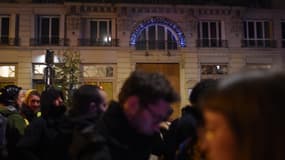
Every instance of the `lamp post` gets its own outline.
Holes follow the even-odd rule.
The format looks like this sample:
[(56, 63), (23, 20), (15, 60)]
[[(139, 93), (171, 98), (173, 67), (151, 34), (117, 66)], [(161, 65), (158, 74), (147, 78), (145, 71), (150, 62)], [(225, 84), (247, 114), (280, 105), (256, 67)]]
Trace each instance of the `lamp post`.
[(46, 67), (44, 69), (44, 74), (45, 90), (46, 90), (51, 87), (53, 86), (54, 82), (55, 72), (53, 68), (54, 62), (54, 52), (51, 50), (47, 49), (46, 52), (45, 59)]

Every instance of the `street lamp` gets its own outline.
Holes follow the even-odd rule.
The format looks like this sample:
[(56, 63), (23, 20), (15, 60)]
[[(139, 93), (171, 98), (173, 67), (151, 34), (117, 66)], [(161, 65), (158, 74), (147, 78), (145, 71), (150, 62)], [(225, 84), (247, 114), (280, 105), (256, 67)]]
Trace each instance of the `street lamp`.
[(53, 68), (54, 62), (54, 52), (51, 50), (47, 49), (46, 52), (45, 59), (46, 67), (44, 69), (44, 74), (45, 90), (46, 90), (51, 87), (53, 86), (54, 82), (55, 72)]

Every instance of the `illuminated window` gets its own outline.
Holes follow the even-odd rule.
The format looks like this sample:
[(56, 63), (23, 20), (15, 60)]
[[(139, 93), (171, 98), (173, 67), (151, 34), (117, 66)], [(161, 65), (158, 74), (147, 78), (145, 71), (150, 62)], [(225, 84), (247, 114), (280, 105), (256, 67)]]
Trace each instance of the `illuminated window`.
[(10, 65), (5, 66), (1, 65), (3, 66), (0, 66), (0, 77), (3, 78), (15, 78), (15, 68), (17, 68), (13, 65), (9, 66)]
[(82, 84), (89, 84), (101, 86), (106, 92), (108, 95), (109, 99), (113, 99), (115, 86), (115, 73), (116, 75), (115, 69), (115, 65), (111, 64), (84, 64), (82, 65), (83, 75)]
[(4, 87), (5, 85), (16, 84), (16, 65), (14, 64), (0, 64), (0, 87)]
[(112, 74), (114, 74), (114, 70), (113, 66), (105, 65), (83, 65), (83, 77), (86, 78), (111, 78), (115, 75)]
[(226, 64), (201, 64), (200, 72), (201, 76), (201, 79), (206, 79), (210, 78), (217, 79), (221, 78), (228, 74), (228, 65)]

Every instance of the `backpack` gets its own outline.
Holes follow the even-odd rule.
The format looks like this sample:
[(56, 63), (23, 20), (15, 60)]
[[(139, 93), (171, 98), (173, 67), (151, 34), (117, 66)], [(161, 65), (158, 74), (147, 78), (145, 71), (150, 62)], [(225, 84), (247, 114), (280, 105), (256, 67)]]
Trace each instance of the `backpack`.
[(7, 143), (6, 136), (6, 132), (8, 120), (7, 116), (6, 118), (1, 112), (0, 115), (0, 157), (4, 157), (6, 155), (7, 151), (6, 145)]

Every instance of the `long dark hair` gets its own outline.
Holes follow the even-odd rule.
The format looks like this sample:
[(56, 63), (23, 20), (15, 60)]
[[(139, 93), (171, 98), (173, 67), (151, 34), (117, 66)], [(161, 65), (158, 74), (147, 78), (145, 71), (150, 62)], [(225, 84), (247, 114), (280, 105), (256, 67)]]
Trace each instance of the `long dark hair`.
[(217, 91), (212, 95), (207, 97), (203, 105), (203, 109), (213, 111), (221, 114), (226, 117), (235, 136), (238, 143), (238, 155), (237, 159), (248, 160), (285, 160), (285, 154), (284, 150), (285, 146), (285, 126), (283, 123), (285, 120), (285, 74), (282, 72), (265, 72), (252, 72), (240, 74), (233, 76), (228, 79), (223, 80), (219, 83)]

